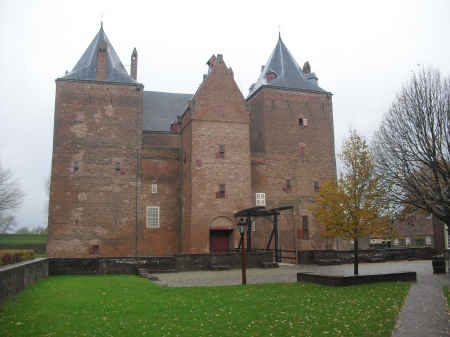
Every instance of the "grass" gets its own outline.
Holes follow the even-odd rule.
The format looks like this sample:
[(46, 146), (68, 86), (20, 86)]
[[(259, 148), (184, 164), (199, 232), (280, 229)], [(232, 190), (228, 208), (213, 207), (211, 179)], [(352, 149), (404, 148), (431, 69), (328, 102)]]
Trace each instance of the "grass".
[(0, 249), (32, 249), (35, 253), (35, 257), (45, 257), (46, 253), (47, 235), (29, 234), (4, 234), (0, 236)]
[(443, 286), (443, 290), (444, 296), (446, 299), (447, 304), (447, 308), (450, 309), (450, 286)]
[(411, 284), (407, 283), (385, 283), (339, 288), (307, 283), (268, 284), (240, 286), (172, 288), (158, 286), (143, 278), (129, 275), (99, 276), (52, 276), (31, 286), (17, 296), (0, 306), (0, 336), (183, 336), (385, 336), (390, 336)]
[(20, 246), (26, 244), (46, 244), (47, 242), (47, 235), (27, 234), (2, 234), (4, 235), (0, 235), (0, 245), (11, 245)]

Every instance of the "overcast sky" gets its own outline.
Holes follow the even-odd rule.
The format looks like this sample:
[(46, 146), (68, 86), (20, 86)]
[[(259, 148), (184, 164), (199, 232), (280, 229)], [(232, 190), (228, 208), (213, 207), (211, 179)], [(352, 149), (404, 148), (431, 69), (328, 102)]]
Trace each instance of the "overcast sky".
[(145, 85), (145, 90), (194, 94), (207, 70), (205, 63), (212, 54), (223, 54), (226, 65), (233, 68), (236, 82), (246, 97), (250, 85), (258, 79), (261, 67), (268, 59), (278, 39), (278, 28), (281, 24), (281, 38), (301, 67), (308, 60), (319, 79), (319, 86), (333, 93), (334, 127), (337, 153), (350, 127), (355, 127), (370, 140), (387, 109), (404, 82), (423, 65), (432, 65), (440, 68), (445, 75), (450, 75), (450, 1), (316, 1), (246, 1), (182, 1), (123, 1), (0, 0), (0, 157), (4, 165), (13, 169), (27, 195), (22, 208), (17, 214), (18, 226), (31, 228), (45, 224), (43, 209), (46, 197), (42, 183), (51, 169), (55, 81), (73, 68), (100, 28), (101, 14), (107, 14), (103, 19), (105, 32), (124, 65), (129, 65), (132, 51), (135, 46), (139, 54), (138, 81)]

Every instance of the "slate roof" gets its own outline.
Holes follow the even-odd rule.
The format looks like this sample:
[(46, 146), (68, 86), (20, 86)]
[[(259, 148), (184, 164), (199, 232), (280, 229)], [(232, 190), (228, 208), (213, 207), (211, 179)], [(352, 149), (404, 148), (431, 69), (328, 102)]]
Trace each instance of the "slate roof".
[[(313, 83), (310, 82), (301, 69), (283, 42), (280, 36), (274, 49), (256, 83), (252, 84), (248, 98), (258, 91), (262, 87), (274, 87), (292, 89), (296, 90), (326, 93), (326, 91)], [(269, 82), (266, 79), (266, 73), (274, 72), (276, 74), (276, 78)]]
[(189, 101), (194, 96), (191, 94), (187, 94), (171, 93), (151, 91), (144, 91), (143, 98), (143, 131), (170, 131), (171, 124), (177, 117), (182, 115)]
[(107, 73), (106, 82), (137, 83), (127, 72), (106, 35), (103, 29), (103, 24), (98, 33), (88, 47), (78, 62), (73, 69), (62, 77), (62, 79), (85, 80), (96, 80), (96, 70), (98, 49), (97, 46), (99, 42), (108, 42), (107, 55)]

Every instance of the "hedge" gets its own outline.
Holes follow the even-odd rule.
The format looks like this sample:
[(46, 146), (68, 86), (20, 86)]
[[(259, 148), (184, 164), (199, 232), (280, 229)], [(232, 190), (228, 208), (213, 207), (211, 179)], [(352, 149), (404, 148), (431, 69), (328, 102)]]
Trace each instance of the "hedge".
[(11, 264), (23, 261), (28, 260), (34, 259), (34, 251), (32, 250), (0, 250), (0, 266)]

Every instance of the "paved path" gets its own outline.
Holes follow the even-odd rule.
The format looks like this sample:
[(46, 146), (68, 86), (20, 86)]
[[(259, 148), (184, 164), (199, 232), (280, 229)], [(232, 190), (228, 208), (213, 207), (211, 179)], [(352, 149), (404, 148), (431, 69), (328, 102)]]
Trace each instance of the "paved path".
[[(367, 274), (409, 271), (417, 271), (417, 282), (413, 284), (391, 337), (413, 337), (450, 336), (450, 317), (442, 291), (442, 285), (450, 285), (450, 274), (434, 274), (430, 261), (401, 261), (395, 262), (364, 264), (359, 264), (359, 275)], [(311, 271), (324, 274), (343, 275), (353, 275), (353, 264), (334, 266), (300, 265), (281, 264), (279, 269), (247, 269), (247, 284), (264, 283), (295, 282), (297, 272)], [(228, 271), (205, 271), (164, 274), (157, 274), (159, 279), (156, 283), (173, 287), (227, 285), (241, 284), (241, 270), (232, 270)]]

